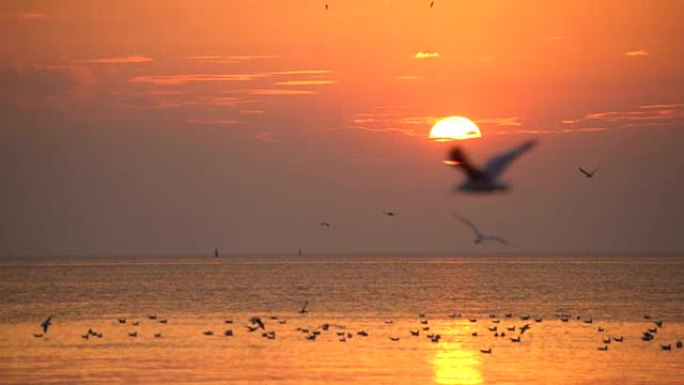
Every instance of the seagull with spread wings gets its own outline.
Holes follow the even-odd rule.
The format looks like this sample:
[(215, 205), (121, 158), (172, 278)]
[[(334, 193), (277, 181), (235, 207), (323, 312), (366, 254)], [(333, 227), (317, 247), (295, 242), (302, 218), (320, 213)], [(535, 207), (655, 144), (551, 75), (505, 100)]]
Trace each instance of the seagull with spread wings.
[(489, 241), (494, 241), (504, 245), (511, 245), (507, 240), (500, 237), (494, 236), (485, 235), (482, 231), (469, 220), (461, 216), (454, 212), (453, 214), (456, 218), (460, 220), (471, 229), (474, 233), (476, 237), (474, 241), (475, 244), (478, 245), (484, 244)]
[(594, 169), (590, 172), (587, 171), (581, 167), (578, 167), (578, 170), (588, 178), (592, 178), (597, 171), (599, 169), (597, 168)]
[(513, 160), (533, 148), (537, 143), (537, 139), (527, 141), (507, 152), (493, 158), (482, 168), (477, 168), (469, 161), (460, 147), (454, 147), (449, 154), (449, 159), (444, 163), (463, 170), (467, 177), (466, 181), (455, 187), (455, 190), (472, 193), (488, 193), (508, 190), (510, 186), (499, 179), (501, 175)]

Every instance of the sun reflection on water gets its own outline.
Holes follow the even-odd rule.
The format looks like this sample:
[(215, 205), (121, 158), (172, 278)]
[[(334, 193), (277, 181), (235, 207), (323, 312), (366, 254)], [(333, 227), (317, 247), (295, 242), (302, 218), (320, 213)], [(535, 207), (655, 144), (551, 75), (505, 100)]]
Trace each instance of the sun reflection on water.
[(435, 384), (454, 385), (459, 384), (463, 385), (482, 384), (483, 378), (479, 368), (481, 363), (479, 358), (471, 351), (464, 350), (461, 344), (456, 343), (440, 342), (437, 346), (434, 359), (432, 363), (435, 377)]

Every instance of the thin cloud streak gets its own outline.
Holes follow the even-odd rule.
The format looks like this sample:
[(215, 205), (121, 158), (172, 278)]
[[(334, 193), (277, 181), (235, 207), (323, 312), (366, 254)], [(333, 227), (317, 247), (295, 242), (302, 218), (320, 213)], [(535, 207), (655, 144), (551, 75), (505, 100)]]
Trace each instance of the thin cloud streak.
[(642, 57), (649, 56), (649, 53), (645, 50), (636, 50), (634, 51), (629, 51), (625, 53), (625, 56), (632, 57)]
[(417, 52), (414, 56), (415, 59), (420, 59), (418, 60), (426, 59), (437, 58), (441, 56), (438, 52), (424, 51), (426, 52), (420, 51), (422, 52)]
[(246, 92), (251, 95), (308, 95), (317, 94), (317, 91), (309, 90), (302, 90), (280, 89), (251, 89)]
[(84, 63), (107, 64), (119, 64), (142, 63), (154, 62), (154, 59), (149, 57), (138, 55), (131, 56), (112, 57), (92, 59), (80, 60), (74, 62), (77, 63)]
[(187, 120), (183, 121), (187, 124), (198, 125), (222, 125), (220, 126), (229, 125), (234, 125), (239, 124), (239, 121), (234, 120), (230, 120), (216, 119), (215, 120), (209, 119), (189, 119), (191, 120)]
[(291, 86), (297, 86), (318, 85), (324, 85), (333, 84), (337, 82), (333, 80), (288, 80), (290, 81), (285, 81), (277, 82), (276, 85)]

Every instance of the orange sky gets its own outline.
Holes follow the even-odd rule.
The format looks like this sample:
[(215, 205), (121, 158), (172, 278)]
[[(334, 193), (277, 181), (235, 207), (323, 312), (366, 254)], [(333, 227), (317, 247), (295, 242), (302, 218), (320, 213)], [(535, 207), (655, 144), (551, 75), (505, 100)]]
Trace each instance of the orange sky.
[[(460, 176), (438, 163), (448, 145), (428, 142), (427, 133), (437, 117), (465, 115), (479, 124), (484, 137), (464, 144), (480, 158), (532, 135), (542, 137), (543, 147), (510, 173), (533, 191), (530, 195), (469, 201), (467, 214), (499, 232), (512, 234), (534, 251), (684, 250), (684, 242), (663, 229), (682, 223), (675, 214), (682, 204), (667, 201), (683, 190), (680, 178), (652, 169), (665, 163), (681, 171), (684, 118), (684, 6), (678, 1), (436, 1), (433, 9), (428, 1), (332, 0), (326, 13), (323, 1), (199, 1), (159, 0), (106, 2), (75, 1), (7, 1), (0, 4), (0, 92), (5, 171), (13, 187), (3, 193), (8, 204), (0, 254), (108, 252), (195, 252), (216, 244), (242, 252), (286, 250), (306, 244), (317, 250), (397, 250), (470, 251), (469, 244), (451, 239), (450, 207), (468, 198), (448, 196), (447, 190)], [(595, 238), (581, 218), (567, 221), (572, 209), (563, 206), (577, 163), (613, 164), (614, 173), (604, 179), (602, 202), (620, 201), (620, 206), (600, 205), (602, 219), (622, 215), (621, 207), (636, 207), (655, 216), (649, 228), (658, 236), (620, 246), (621, 240), (643, 234), (644, 226), (625, 218), (605, 220), (620, 229), (603, 241)], [(416, 212), (412, 223), (373, 238), (342, 229), (330, 240), (306, 234), (308, 223), (336, 215), (352, 228), (359, 212), (378, 212), (385, 205)], [(516, 219), (540, 201), (548, 204), (528, 220), (544, 227), (569, 226), (572, 236), (551, 235), (542, 243), (518, 230)], [(651, 184), (646, 193), (631, 191), (631, 166)], [(146, 238), (131, 230), (151, 227), (159, 233)], [(550, 168), (568, 161), (563, 178)], [(512, 208), (502, 219), (496, 205)], [(282, 227), (294, 228), (292, 234), (276, 235)], [(264, 248), (262, 238), (274, 237), (273, 245)], [(263, 224), (280, 215), (272, 229)], [(211, 193), (200, 189), (208, 185), (218, 188)], [(550, 185), (542, 198), (533, 195)], [(569, 210), (564, 215), (553, 215), (555, 209)], [(184, 242), (178, 234), (192, 233)], [(424, 189), (438, 194), (429, 199)], [(569, 206), (595, 204), (581, 201)]]

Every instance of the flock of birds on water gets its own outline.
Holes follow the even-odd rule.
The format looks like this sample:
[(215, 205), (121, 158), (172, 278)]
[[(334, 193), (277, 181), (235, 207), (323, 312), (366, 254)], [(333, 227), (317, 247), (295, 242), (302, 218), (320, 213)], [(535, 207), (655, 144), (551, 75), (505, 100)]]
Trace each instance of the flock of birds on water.
[[(520, 343), (525, 333), (533, 327), (532, 323), (526, 321), (533, 320), (536, 325), (544, 322), (542, 317), (531, 318), (530, 315), (520, 315), (519, 319), (526, 322), (521, 325), (512, 324), (513, 313), (504, 313), (504, 318), (510, 321), (509, 326), (499, 327), (501, 320), (496, 313), (488, 314), (492, 325), (485, 327), (491, 336), (497, 338), (508, 338), (511, 343)], [(337, 324), (324, 323), (315, 327), (297, 327), (295, 331), (301, 333), (306, 340), (315, 342), (322, 333), (334, 330), (339, 342), (346, 342), (356, 336), (360, 338), (369, 337), (370, 333), (364, 329), (353, 332), (349, 331), (346, 326)], [(439, 343), (442, 337), (439, 333), (432, 331), (426, 313), (419, 313), (418, 317), (419, 325), (416, 329), (409, 329), (408, 338), (420, 337), (422, 333), (431, 343)], [(244, 326), (248, 333), (260, 332), (263, 338), (271, 340), (276, 339), (276, 330), (267, 330), (266, 323), (258, 316), (252, 316)], [(651, 315), (645, 314), (644, 319), (655, 324), (642, 333), (641, 339), (646, 342), (652, 341), (656, 338), (658, 331), (664, 327), (664, 320), (652, 320)], [(608, 351), (611, 343), (622, 343), (625, 339), (621, 336), (608, 335), (604, 326), (598, 326), (597, 332), (606, 338), (601, 338), (603, 345), (596, 349), (600, 351)], [(42, 338), (47, 334), (53, 319), (52, 314), (40, 324), (43, 332), (32, 334), (36, 338)], [(86, 341), (92, 338), (103, 338), (103, 332), (98, 332), (89, 327), (87, 332), (80, 337)], [(168, 324), (168, 319), (159, 317), (155, 314), (147, 316), (149, 320), (162, 324)], [(569, 314), (556, 314), (561, 323), (568, 323), (573, 317)], [(268, 320), (283, 325), (287, 324), (287, 319), (281, 319), (277, 316), (269, 316)], [(576, 322), (581, 322), (585, 324), (594, 324), (593, 319), (574, 316)], [(223, 330), (223, 337), (235, 337), (233, 327)], [(661, 344), (659, 348), (663, 351), (672, 351), (672, 343)], [(299, 311), (301, 315), (309, 312), (307, 300)], [(214, 336), (214, 330), (203, 330), (202, 335), (209, 337)], [(462, 317), (461, 313), (450, 313), (449, 319), (457, 319)], [(397, 335), (390, 335), (389, 340), (396, 342), (400, 341), (401, 337)], [(138, 338), (138, 330), (127, 333), (130, 338)], [(480, 349), (481, 354), (492, 354), (492, 348)], [(683, 343), (680, 339), (674, 344), (677, 349), (683, 349)], [(127, 323), (127, 317), (117, 318), (119, 324), (123, 325)], [(225, 319), (224, 324), (234, 325), (234, 319)], [(154, 338), (163, 338), (162, 332), (154, 332)], [(481, 335), (477, 331), (472, 331), (470, 337), (477, 337)], [(469, 323), (478, 323), (478, 318), (468, 318)], [(130, 322), (131, 326), (139, 326), (141, 321)], [(394, 320), (386, 320), (384, 324), (392, 324)]]

